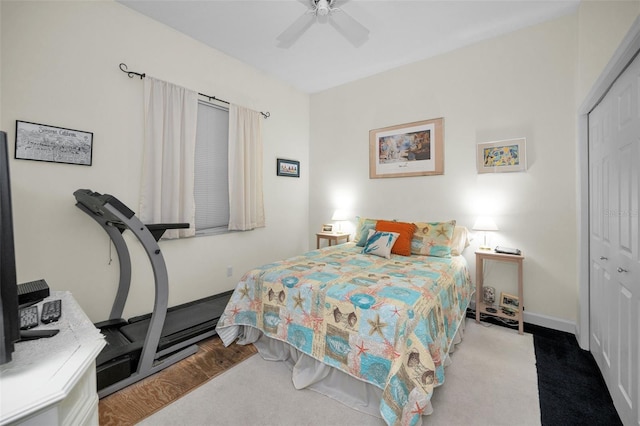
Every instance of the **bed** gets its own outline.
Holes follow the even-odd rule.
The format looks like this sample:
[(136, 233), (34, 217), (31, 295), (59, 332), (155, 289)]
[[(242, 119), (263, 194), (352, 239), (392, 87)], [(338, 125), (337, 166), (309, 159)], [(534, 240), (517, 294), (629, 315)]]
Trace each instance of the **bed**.
[(313, 251), (248, 271), (239, 282), (217, 326), (217, 331), (226, 346), (237, 340), (241, 344), (254, 343), (265, 359), (288, 360), (294, 373), (293, 381), (297, 389), (308, 386), (361, 410), (382, 417), (387, 424), (420, 425), (422, 415), (431, 412), (430, 401), (434, 388), (444, 382), (444, 368), (451, 348), (463, 324), (466, 310), (474, 291), (465, 259), (460, 254), (468, 244), (466, 228), (455, 227), (455, 221), (409, 223), (403, 228), (397, 225), (406, 223), (359, 219), (355, 241)]

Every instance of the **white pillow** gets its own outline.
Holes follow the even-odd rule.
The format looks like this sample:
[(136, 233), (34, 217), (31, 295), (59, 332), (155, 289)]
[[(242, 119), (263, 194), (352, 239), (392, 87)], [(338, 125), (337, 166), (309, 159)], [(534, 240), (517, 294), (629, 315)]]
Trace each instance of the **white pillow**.
[(451, 256), (457, 256), (461, 255), (465, 248), (469, 246), (470, 242), (469, 235), (469, 231), (466, 227), (462, 226), (455, 226), (451, 242)]
[(372, 228), (369, 232), (368, 238), (364, 246), (362, 253), (365, 254), (371, 254), (389, 259), (391, 254), (391, 249), (398, 238), (400, 234), (395, 232), (377, 231)]

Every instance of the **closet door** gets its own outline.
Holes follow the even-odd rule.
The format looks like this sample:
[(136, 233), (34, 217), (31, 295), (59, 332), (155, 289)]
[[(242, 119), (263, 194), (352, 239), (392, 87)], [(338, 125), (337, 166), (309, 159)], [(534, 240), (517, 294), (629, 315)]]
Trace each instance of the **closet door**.
[(591, 330), (590, 342), (593, 354), (602, 372), (619, 414), (624, 424), (639, 425), (640, 349), (640, 252), (639, 246), (640, 218), (638, 201), (640, 191), (640, 59), (636, 57), (634, 61), (616, 81), (600, 104), (589, 115), (590, 133), (589, 138), (590, 160), (590, 296)]
[(589, 115), (589, 168), (590, 190), (590, 329), (590, 347), (596, 361), (604, 376), (611, 369), (612, 355), (612, 334), (616, 332), (613, 326), (614, 304), (610, 299), (611, 280), (612, 248), (615, 244), (612, 240), (612, 223), (609, 213), (616, 205), (611, 198), (615, 193), (613, 182), (615, 182), (615, 161), (612, 146), (612, 114), (610, 98), (606, 97)]

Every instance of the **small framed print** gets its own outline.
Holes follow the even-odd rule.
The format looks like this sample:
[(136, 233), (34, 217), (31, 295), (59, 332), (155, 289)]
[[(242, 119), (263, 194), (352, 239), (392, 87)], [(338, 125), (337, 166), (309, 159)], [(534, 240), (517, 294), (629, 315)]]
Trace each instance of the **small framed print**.
[(477, 144), (477, 173), (515, 172), (526, 171), (526, 138), (515, 139)]
[(279, 176), (300, 177), (300, 162), (295, 160), (277, 159), (277, 175)]
[(93, 133), (89, 132), (23, 121), (16, 121), (16, 135), (15, 158), (20, 159), (80, 165), (91, 166), (92, 162), (92, 153)]
[(323, 224), (322, 227), (322, 232), (325, 232), (332, 233), (334, 228), (332, 224)]
[(500, 297), (500, 307), (501, 307), (513, 312), (519, 312), (520, 307), (519, 304), (519, 299), (517, 296), (513, 295), (503, 292), (501, 292)]

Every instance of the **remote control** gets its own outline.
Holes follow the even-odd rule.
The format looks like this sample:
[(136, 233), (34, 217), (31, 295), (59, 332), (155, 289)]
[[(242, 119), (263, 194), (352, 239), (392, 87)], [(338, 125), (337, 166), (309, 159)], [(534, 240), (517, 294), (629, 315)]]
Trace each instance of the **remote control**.
[(47, 338), (52, 337), (58, 334), (60, 330), (54, 329), (41, 329), (39, 330), (24, 330), (20, 332), (20, 341), (36, 340), (42, 338)]
[(20, 330), (26, 330), (32, 328), (38, 325), (38, 309), (36, 305), (20, 309)]
[(58, 321), (61, 315), (61, 299), (57, 299), (43, 303), (42, 314), (41, 319), (42, 323), (47, 324), (53, 322)]

